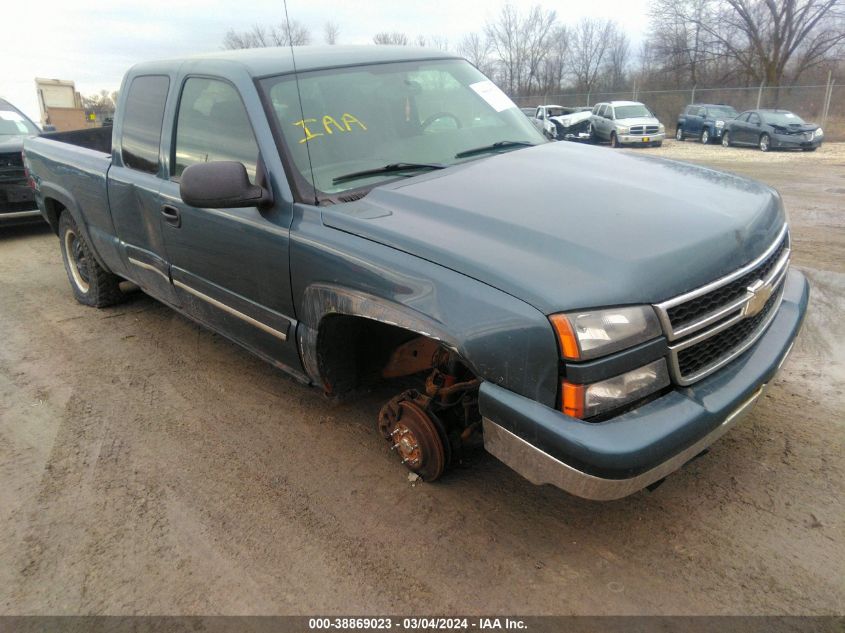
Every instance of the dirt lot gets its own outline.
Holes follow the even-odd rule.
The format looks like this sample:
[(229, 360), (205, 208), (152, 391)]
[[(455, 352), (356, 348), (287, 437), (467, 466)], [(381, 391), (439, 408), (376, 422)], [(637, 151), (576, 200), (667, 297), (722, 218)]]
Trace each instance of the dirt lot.
[(778, 154), (669, 142), (660, 150), (631, 150), (695, 161), (762, 179), (782, 191), (791, 214), (796, 263), (814, 284), (810, 313), (790, 360), (750, 418), (658, 489), (608, 504), (582, 501), (557, 490), (533, 486), (484, 453), (434, 485), (412, 484), (375, 432), (374, 422), (383, 394), (334, 405), (233, 345), (138, 293), (127, 304), (98, 312), (74, 302), (61, 263), (57, 239), (44, 228), (1, 230), (0, 242), (0, 612), (80, 614), (506, 613), (521, 614), (840, 614), (845, 612), (845, 428), (845, 145), (828, 145), (814, 154)]

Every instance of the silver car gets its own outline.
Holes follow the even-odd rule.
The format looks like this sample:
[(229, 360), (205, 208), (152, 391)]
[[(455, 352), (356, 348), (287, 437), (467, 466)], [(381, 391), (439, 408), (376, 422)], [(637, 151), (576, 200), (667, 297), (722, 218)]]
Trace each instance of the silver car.
[(665, 138), (665, 128), (648, 108), (642, 103), (630, 101), (613, 101), (595, 104), (591, 116), (591, 136), (593, 141), (608, 141), (614, 147), (620, 147), (624, 145), (637, 145), (660, 146)]

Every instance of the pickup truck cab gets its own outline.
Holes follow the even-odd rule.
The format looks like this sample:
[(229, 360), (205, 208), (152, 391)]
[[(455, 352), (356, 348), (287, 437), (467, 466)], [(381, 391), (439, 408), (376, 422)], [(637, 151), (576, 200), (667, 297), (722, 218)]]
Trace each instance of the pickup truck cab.
[(722, 104), (692, 104), (687, 106), (678, 117), (675, 135), (676, 140), (681, 141), (691, 137), (700, 140), (702, 144), (707, 144), (713, 141), (720, 141), (727, 122), (736, 118), (739, 114), (733, 107)]
[[(746, 413), (782, 363), (800, 327), (808, 296), (808, 282), (788, 265), (791, 245), (781, 198), (765, 185), (687, 164), (609, 153), (597, 147), (547, 142), (509, 98), (465, 60), (437, 51), (400, 47), (330, 47), (257, 49), (136, 65), (125, 76), (111, 137), (37, 138), (26, 140), (26, 161), (40, 209), (58, 236), (72, 292), (85, 305), (106, 306), (121, 300), (119, 280), (130, 279), (155, 298), (236, 342), (297, 378), (335, 396), (385, 380), (397, 390), (378, 415), (378, 431), (399, 461), (427, 481), (436, 480), (463, 451), (480, 445), (535, 483), (548, 483), (592, 500), (620, 498), (657, 481), (695, 457)], [(548, 183), (566, 182), (566, 197)]]
[(24, 170), (22, 151), (25, 137), (39, 134), (40, 130), (28, 117), (6, 100), (0, 98), (0, 226), (43, 221), (35, 201), (32, 190), (28, 185)]

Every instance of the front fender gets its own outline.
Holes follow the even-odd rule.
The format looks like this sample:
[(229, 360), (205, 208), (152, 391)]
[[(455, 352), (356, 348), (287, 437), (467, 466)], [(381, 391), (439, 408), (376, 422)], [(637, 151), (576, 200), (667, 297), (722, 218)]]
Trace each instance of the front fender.
[(304, 367), (313, 381), (320, 382), (316, 356), (317, 335), (322, 319), (337, 314), (362, 317), (397, 326), (443, 342), (448, 347), (455, 350), (480, 378), (550, 406), (555, 404), (558, 376), (558, 351), (554, 334), (546, 316), (528, 304), (499, 290), (452, 270), (395, 249), (325, 225), (318, 218), (319, 209), (298, 206), (291, 237), (291, 275), (298, 323), (297, 338)]

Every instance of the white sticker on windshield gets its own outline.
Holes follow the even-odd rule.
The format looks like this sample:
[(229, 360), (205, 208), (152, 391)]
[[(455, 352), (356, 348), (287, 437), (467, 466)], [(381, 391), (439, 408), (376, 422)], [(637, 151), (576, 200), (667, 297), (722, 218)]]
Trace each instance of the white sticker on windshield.
[(490, 80), (486, 80), (469, 85), (469, 87), (474, 91), (492, 107), (496, 112), (500, 112), (516, 106), (504, 92), (500, 89)]
[(787, 118), (794, 118), (797, 116), (792, 113), (786, 113), (783, 115)]

